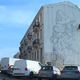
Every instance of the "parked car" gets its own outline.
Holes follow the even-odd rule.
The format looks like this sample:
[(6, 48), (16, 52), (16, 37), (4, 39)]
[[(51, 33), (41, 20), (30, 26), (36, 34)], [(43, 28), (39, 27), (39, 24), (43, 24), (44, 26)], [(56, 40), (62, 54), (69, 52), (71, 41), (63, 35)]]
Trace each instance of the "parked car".
[(5, 57), (1, 59), (1, 73), (5, 73), (10, 74), (12, 73), (12, 69), (15, 62), (16, 61), (21, 59), (12, 58), (6, 57)]
[(61, 78), (65, 79), (64, 78), (76, 79), (80, 78), (80, 67), (78, 66), (65, 66), (61, 72)]
[(54, 66), (42, 66), (41, 70), (39, 72), (39, 77), (44, 78), (51, 78), (49, 79), (55, 78), (53, 79), (58, 78), (56, 77), (60, 75), (60, 70)]
[(16, 61), (13, 67), (13, 74), (11, 75), (16, 76), (36, 76), (41, 68), (41, 63), (37, 61), (27, 60), (18, 60), (20, 61)]

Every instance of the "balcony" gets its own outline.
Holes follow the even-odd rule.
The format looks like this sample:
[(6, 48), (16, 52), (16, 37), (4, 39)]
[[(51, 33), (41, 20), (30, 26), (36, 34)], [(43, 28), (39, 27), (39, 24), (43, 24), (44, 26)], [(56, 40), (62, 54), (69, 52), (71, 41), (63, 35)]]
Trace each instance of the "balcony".
[(28, 44), (27, 40), (25, 38), (24, 43), (24, 45), (27, 46)]
[(20, 46), (19, 48), (20, 52), (22, 50)]
[(23, 48), (23, 44), (21, 44), (19, 48), (20, 52), (21, 52)]
[(21, 53), (20, 52), (19, 58), (22, 59), (23, 58), (23, 54)]
[(21, 52), (22, 51), (22, 47), (19, 47), (19, 51)]
[(40, 40), (39, 39), (35, 39), (33, 42), (33, 46), (34, 48), (38, 48), (40, 45)]
[(21, 59), (21, 55), (19, 55), (20, 60)]
[(35, 24), (33, 26), (33, 32), (37, 33), (38, 32), (40, 28), (40, 24), (38, 20), (36, 23), (35, 21)]
[(30, 54), (32, 51), (32, 46), (28, 46), (27, 49), (27, 50)]
[(29, 32), (27, 36), (30, 41), (32, 38), (32, 34), (30, 33)]

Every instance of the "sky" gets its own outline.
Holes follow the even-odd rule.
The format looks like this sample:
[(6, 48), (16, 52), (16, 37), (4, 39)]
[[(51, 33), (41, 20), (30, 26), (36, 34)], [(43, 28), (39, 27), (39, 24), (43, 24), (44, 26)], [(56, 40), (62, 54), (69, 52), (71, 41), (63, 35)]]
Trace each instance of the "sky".
[[(62, 2), (65, 0), (0, 0), (0, 58), (7, 57), (13, 57), (19, 50), (20, 42), (28, 28), (29, 28), (29, 26), (33, 20), (38, 11), (42, 5), (50, 4), (59, 3), (57, 2)], [(66, 0), (69, 1), (77, 5), (78, 6), (80, 6), (80, 1), (78, 0)]]

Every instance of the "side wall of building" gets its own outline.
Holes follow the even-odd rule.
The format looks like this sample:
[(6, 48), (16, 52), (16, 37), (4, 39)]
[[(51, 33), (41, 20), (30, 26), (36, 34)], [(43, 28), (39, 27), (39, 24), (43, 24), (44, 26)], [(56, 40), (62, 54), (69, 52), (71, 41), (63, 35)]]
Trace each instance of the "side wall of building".
[(79, 31), (80, 17), (79, 19), (80, 15), (80, 9), (75, 5), (71, 3), (59, 3), (61, 4), (49, 5), (44, 7), (44, 57), (45, 62), (52, 62), (52, 64), (61, 67), (59, 66), (68, 65), (80, 65), (80, 61), (79, 63), (80, 57), (80, 29)]

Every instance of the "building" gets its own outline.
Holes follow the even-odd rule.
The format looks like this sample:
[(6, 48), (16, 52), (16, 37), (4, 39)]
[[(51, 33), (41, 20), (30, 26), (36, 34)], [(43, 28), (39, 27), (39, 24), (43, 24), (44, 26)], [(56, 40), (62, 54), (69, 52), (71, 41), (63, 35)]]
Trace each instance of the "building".
[(12, 57), (17, 58), (19, 58), (20, 54), (20, 52), (18, 52)]
[(20, 58), (35, 60), (37, 60), (43, 63), (49, 62), (50, 63), (59, 67), (63, 67), (65, 65), (80, 65), (80, 10), (77, 6), (70, 2), (65, 2), (65, 1), (63, 2), (42, 6), (37, 14), (34, 19), (29, 28), (25, 34), (23, 38), (20, 43)]

